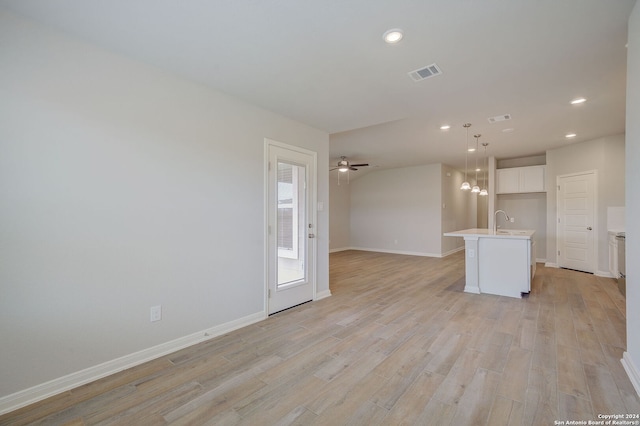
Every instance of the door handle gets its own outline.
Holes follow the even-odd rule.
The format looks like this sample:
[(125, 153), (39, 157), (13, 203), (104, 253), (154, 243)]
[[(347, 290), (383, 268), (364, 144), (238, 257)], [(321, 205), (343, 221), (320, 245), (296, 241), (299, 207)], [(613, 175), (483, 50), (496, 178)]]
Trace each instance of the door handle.
[(590, 227), (587, 227), (587, 230), (592, 230), (592, 227), (588, 226)]
[(309, 233), (308, 236), (310, 238), (315, 238), (315, 234), (311, 233)]

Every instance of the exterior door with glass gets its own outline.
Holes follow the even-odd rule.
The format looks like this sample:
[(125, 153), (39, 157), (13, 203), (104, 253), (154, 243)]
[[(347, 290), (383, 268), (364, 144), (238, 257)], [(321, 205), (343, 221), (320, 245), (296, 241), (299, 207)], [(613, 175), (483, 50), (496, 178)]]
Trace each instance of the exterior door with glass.
[(268, 161), (267, 216), (268, 223), (267, 230), (268, 251), (267, 266), (268, 283), (267, 294), (267, 313), (271, 314), (314, 299), (315, 290), (315, 176), (316, 153), (273, 141), (267, 140)]

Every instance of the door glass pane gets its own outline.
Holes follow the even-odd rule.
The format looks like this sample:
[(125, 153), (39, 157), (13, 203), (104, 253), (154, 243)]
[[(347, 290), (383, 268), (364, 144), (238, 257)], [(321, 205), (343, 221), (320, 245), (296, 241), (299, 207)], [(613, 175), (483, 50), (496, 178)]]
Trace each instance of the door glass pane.
[(294, 284), (305, 280), (306, 236), (305, 232), (306, 214), (305, 167), (278, 161), (277, 176), (277, 236), (278, 254), (277, 283), (278, 287)]

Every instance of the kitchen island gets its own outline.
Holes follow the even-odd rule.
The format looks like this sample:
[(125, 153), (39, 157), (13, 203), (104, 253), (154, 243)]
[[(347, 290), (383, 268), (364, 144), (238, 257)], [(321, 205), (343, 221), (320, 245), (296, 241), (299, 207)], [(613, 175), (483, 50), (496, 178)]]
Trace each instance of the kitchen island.
[(488, 229), (474, 228), (442, 234), (451, 237), (462, 237), (465, 241), (465, 265), (466, 279), (464, 291), (477, 294), (484, 293), (521, 298), (523, 293), (529, 293), (536, 268), (534, 230), (499, 230), (495, 232)]

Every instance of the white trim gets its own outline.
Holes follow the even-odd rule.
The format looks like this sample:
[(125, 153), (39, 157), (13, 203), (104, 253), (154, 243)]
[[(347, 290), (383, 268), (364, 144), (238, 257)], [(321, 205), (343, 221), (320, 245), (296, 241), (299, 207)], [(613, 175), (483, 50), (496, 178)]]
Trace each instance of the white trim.
[(471, 286), (465, 285), (464, 290), (465, 293), (480, 294), (481, 294), (480, 288), (477, 286)]
[(540, 258), (536, 258), (536, 263), (546, 263), (546, 259)]
[(346, 247), (331, 249), (330, 248), (329, 253), (333, 253), (337, 252), (354, 250), (385, 253), (394, 254), (410, 255), (426, 257), (431, 257), (442, 258), (450, 255), (460, 251), (464, 251), (465, 247), (462, 246), (455, 249), (446, 252), (441, 254), (407, 251), (392, 250), (380, 249), (375, 249), (359, 247)]
[(410, 251), (391, 250), (371, 248), (356, 247), (352, 247), (348, 250), (356, 250), (363, 251), (376, 252), (394, 254), (408, 255), (428, 257), (435, 257), (439, 258), (443, 257), (441, 254), (433, 253), (418, 252)]
[(330, 248), (329, 253), (341, 252), (342, 251), (352, 250), (352, 248), (350, 247), (343, 247), (341, 248), (337, 248), (331, 249)]
[(263, 320), (267, 318), (266, 311), (259, 312), (201, 331), (130, 354), (67, 375), (0, 398), (0, 415), (10, 412), (39, 401), (130, 368), (196, 344), (209, 340), (221, 335)]
[(607, 278), (614, 278), (610, 271), (603, 271), (597, 270), (594, 274), (595, 276)]
[(621, 362), (635, 390), (640, 398), (640, 371), (634, 363), (631, 357), (627, 351), (625, 351), (621, 360)]
[(451, 250), (450, 250), (444, 253), (442, 253), (442, 255), (437, 257), (446, 257), (455, 253), (466, 250), (464, 246), (461, 246), (455, 249)]
[(263, 161), (263, 237), (263, 275), (264, 279), (263, 286), (264, 290), (263, 299), (263, 310), (266, 314), (268, 310), (269, 282), (269, 218), (269, 174), (270, 164), (269, 153), (270, 139), (265, 138), (264, 142)]
[(316, 293), (316, 294), (314, 298), (314, 301), (320, 300), (332, 296), (330, 289), (329, 289)]
[[(597, 270), (599, 271), (594, 272), (594, 275), (599, 277), (610, 278), (614, 278), (609, 271), (603, 271)], [(557, 263), (556, 263), (547, 262), (543, 265), (548, 268), (560, 268)], [(537, 260), (537, 263), (541, 263), (545, 261), (544, 260)]]
[[(305, 227), (305, 232), (318, 234), (317, 230), (318, 176), (318, 165), (317, 152), (274, 140), (264, 137), (264, 192), (263, 196), (264, 208), (264, 302), (265, 313), (271, 310), (269, 296), (270, 280), (274, 274), (274, 269), (270, 268), (270, 239), (269, 230), (270, 210), (269, 199), (270, 179), (269, 172), (271, 157), (271, 148), (274, 147), (311, 157), (309, 165), (310, 172), (306, 179), (309, 183), (308, 192), (308, 218), (312, 228)], [(317, 238), (308, 239), (304, 241), (309, 244), (309, 251), (307, 255), (307, 278), (312, 286), (312, 300), (316, 300), (317, 286), (317, 265), (318, 261)]]

